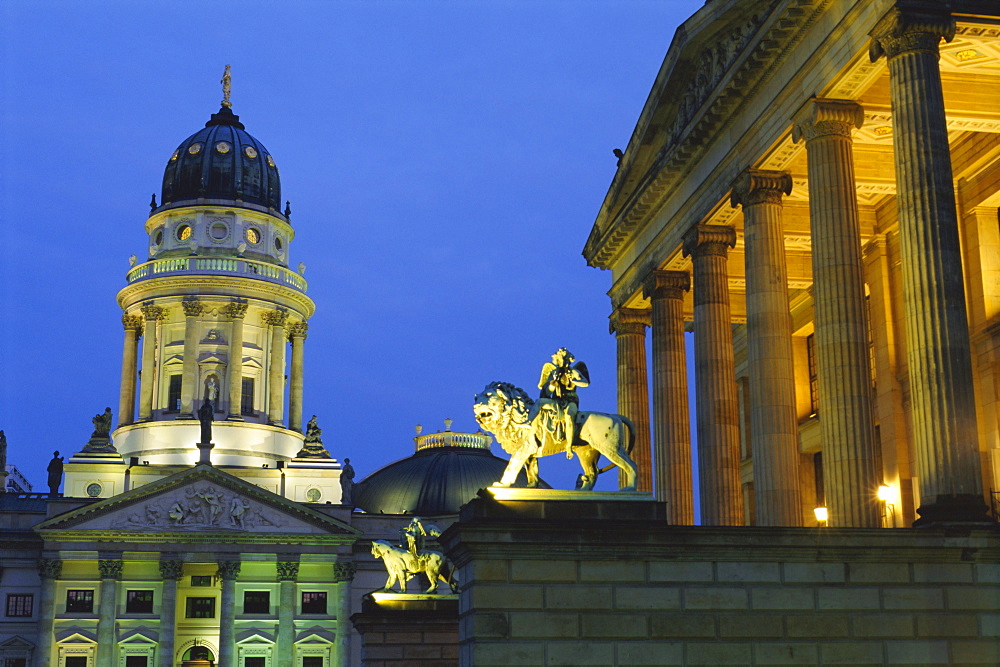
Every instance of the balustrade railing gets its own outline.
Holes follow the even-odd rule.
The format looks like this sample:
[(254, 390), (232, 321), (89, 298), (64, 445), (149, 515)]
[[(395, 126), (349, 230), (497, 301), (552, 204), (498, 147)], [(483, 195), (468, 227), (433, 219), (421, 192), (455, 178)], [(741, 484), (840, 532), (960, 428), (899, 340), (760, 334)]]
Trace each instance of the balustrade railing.
[(195, 257), (168, 258), (149, 261), (134, 267), (126, 275), (128, 283), (172, 273), (198, 273), (239, 275), (288, 285), (305, 293), (308, 284), (302, 276), (288, 268), (264, 262), (240, 258), (218, 257)]
[(484, 433), (439, 432), (416, 436), (416, 451), (437, 447), (461, 447), (485, 449), (489, 449), (492, 437)]

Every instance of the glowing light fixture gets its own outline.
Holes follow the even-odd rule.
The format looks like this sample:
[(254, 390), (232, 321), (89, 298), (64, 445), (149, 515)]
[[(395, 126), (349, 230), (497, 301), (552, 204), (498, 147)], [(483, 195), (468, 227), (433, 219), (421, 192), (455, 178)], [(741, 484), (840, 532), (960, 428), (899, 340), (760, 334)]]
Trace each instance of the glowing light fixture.
[(962, 62), (966, 62), (978, 58), (982, 57), (982, 54), (973, 49), (965, 49), (959, 51), (955, 54), (958, 60)]
[(887, 485), (880, 485), (878, 488), (877, 495), (878, 499), (883, 502), (892, 500), (892, 488)]
[(826, 523), (828, 520), (828, 511), (827, 507), (815, 507), (814, 510), (814, 514), (817, 521), (821, 523)]

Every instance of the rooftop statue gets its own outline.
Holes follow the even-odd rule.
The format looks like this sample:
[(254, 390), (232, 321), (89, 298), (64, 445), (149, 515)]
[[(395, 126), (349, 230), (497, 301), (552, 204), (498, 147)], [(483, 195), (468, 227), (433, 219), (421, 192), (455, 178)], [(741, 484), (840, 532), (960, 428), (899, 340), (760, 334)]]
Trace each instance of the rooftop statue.
[[(576, 387), (589, 386), (589, 375), (583, 362), (573, 364), (575, 358), (563, 347), (543, 367), (539, 385), (542, 395), (535, 403), (523, 389), (507, 382), (492, 382), (475, 396), (473, 408), (476, 420), (483, 429), (493, 434), (511, 458), (501, 478), (494, 486), (513, 486), (521, 467), (525, 468), (530, 488), (538, 484), (537, 458), (563, 451), (570, 459), (575, 452), (583, 469), (583, 479), (578, 488), (585, 491), (593, 489), (599, 474), (618, 466), (625, 472), (625, 483), (620, 490), (635, 491), (637, 482), (637, 468), (630, 455), (635, 442), (635, 430), (630, 420), (622, 415), (577, 410)], [(612, 464), (599, 470), (596, 465), (602, 453)]]
[(117, 451), (111, 442), (110, 434), (113, 418), (111, 408), (107, 407), (104, 412), (96, 415), (92, 418), (94, 429), (88, 442), (81, 451), (81, 454), (117, 454)]
[(47, 480), (50, 496), (57, 496), (59, 487), (62, 482), (64, 463), (64, 458), (59, 455), (59, 451), (55, 451), (53, 457), (47, 467)]
[(436, 593), (439, 580), (448, 584), (452, 591), (457, 591), (455, 566), (441, 552), (424, 549), (425, 537), (438, 537), (441, 531), (432, 525), (423, 525), (421, 517), (414, 517), (408, 526), (400, 531), (407, 543), (407, 547), (393, 545), (386, 540), (375, 540), (372, 544), (372, 555), (382, 559), (389, 575), (383, 590), (387, 592), (397, 585), (400, 593), (406, 593), (407, 582), (418, 574), (423, 574), (428, 578), (429, 587), (424, 593)]
[(322, 440), (322, 430), (317, 423), (317, 416), (313, 415), (306, 425), (306, 430), (303, 447), (296, 455), (297, 458), (332, 458), (329, 452), (324, 446)]

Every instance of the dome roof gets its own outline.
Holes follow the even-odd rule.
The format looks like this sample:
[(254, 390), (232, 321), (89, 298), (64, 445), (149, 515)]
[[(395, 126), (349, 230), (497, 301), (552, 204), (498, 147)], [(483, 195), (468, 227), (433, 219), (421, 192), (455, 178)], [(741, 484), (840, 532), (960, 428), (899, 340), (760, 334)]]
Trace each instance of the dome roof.
[[(352, 497), (355, 505), (369, 513), (433, 515), (457, 513), (461, 506), (473, 499), (479, 491), (499, 480), (508, 462), (490, 453), (490, 436), (482, 433), (472, 434), (445, 432), (417, 436), (417, 452), (410, 457), (397, 461), (374, 472), (354, 487)], [(519, 474), (516, 487), (527, 486), (524, 471)], [(540, 480), (539, 485), (544, 488), (551, 488)]]
[(206, 126), (183, 141), (168, 160), (164, 175), (161, 196), (161, 206), (202, 198), (213, 199), (238, 200), (279, 211), (281, 198), (279, 174), (273, 159), (265, 147), (255, 138), (245, 131), (245, 127), (228, 107), (223, 106), (218, 113), (212, 115)]

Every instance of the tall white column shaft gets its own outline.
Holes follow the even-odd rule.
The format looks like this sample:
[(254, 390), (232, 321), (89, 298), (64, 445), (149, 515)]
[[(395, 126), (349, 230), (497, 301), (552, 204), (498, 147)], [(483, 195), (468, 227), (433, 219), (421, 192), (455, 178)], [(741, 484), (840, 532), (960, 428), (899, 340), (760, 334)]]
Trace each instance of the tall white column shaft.
[(123, 314), (122, 319), (124, 330), (124, 340), (118, 416), (119, 426), (130, 424), (135, 421), (136, 378), (138, 369), (138, 342), (143, 326), (143, 316)]
[[(618, 411), (632, 422), (635, 429), (635, 444), (630, 456), (638, 468), (637, 490), (643, 492), (653, 491), (646, 348), (646, 328), (651, 324), (649, 310), (617, 308), (610, 317), (610, 332), (616, 335), (617, 353), (617, 371)], [(619, 472), (619, 485), (623, 487), (626, 483), (624, 472)]]
[(36, 654), (36, 667), (48, 667), (53, 664), (54, 626), (54, 619), (56, 580), (61, 576), (62, 566), (62, 560), (56, 559), (43, 558), (38, 561), (38, 569), (41, 585), (39, 596), (38, 623), (38, 642)]
[(733, 186), (732, 204), (742, 206), (744, 221), (748, 358), (751, 411), (751, 444), (753, 464), (756, 524), (763, 526), (800, 526), (803, 521), (799, 477), (798, 425), (796, 415), (792, 338), (782, 220), (782, 195), (791, 192), (791, 176), (785, 172), (748, 169), (739, 176)]
[(119, 559), (99, 559), (98, 564), (100, 572), (100, 582), (97, 633), (97, 644), (96, 663), (97, 667), (116, 667), (116, 653), (115, 628), (117, 620), (117, 585), (122, 576), (123, 562)]
[(227, 305), (226, 314), (231, 318), (231, 325), (228, 355), (228, 419), (242, 421), (242, 399), (243, 327), (248, 305), (245, 301), (234, 301)]
[(285, 352), (286, 338), (284, 326), (288, 312), (277, 310), (266, 313), (265, 321), (271, 326), (271, 346), (269, 363), (268, 386), (268, 423), (274, 425), (283, 425)]
[(198, 347), (199, 317), (205, 308), (202, 303), (193, 299), (187, 299), (182, 302), (185, 315), (185, 336), (184, 343), (180, 417), (185, 418), (194, 418), (194, 412), (193, 401), (198, 393), (196, 387), (198, 383)]
[(291, 358), (291, 369), (289, 385), (289, 413), (288, 417), (290, 429), (298, 432), (302, 432), (303, 391), (304, 387), (304, 344), (308, 327), (307, 322), (295, 322), (288, 327), (288, 334), (292, 349)]
[(863, 122), (863, 108), (852, 101), (816, 99), (809, 102), (794, 129), (795, 140), (804, 138), (807, 152), (812, 255), (819, 412), (823, 443), (823, 476), (830, 527), (879, 527), (881, 522), (876, 491), (882, 480), (876, 475), (876, 443), (864, 278), (851, 132)]
[(139, 420), (144, 421), (152, 418), (154, 395), (153, 389), (157, 370), (156, 357), (157, 335), (157, 322), (165, 318), (166, 310), (150, 303), (141, 307), (144, 319), (144, 324), (139, 409)]
[(240, 572), (241, 566), (240, 561), (232, 560), (219, 561), (218, 575), (221, 579), (220, 622), (218, 667), (236, 667), (235, 638), (236, 581)]
[(178, 579), (182, 576), (183, 566), (183, 561), (177, 560), (161, 560), (159, 564), (161, 578), (163, 582), (162, 597), (160, 604), (160, 616), (157, 663), (159, 667), (174, 667), (175, 663), (174, 659), (176, 627), (176, 614)]
[(296, 584), (299, 567), (299, 561), (279, 561), (277, 563), (277, 579), (279, 583), (279, 595), (276, 667), (294, 667), (294, 622), (296, 606)]

